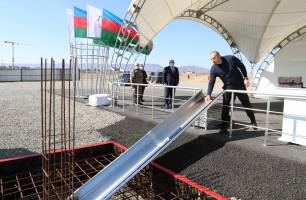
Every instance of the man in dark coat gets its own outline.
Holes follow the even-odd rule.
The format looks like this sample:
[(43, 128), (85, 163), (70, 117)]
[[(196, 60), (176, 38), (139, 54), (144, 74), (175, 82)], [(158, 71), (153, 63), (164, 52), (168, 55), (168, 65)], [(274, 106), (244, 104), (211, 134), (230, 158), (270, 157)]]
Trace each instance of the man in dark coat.
[[(142, 83), (144, 84), (148, 84), (147, 79), (147, 74), (145, 70), (144, 69), (144, 65), (142, 64), (140, 64), (139, 67), (143, 74), (142, 79), (143, 77)], [(144, 92), (146, 86), (140, 86), (140, 102), (141, 102), (145, 101), (143, 100)]]
[[(211, 59), (214, 63), (210, 71), (210, 80), (208, 86), (208, 90), (207, 95), (205, 99), (207, 101), (211, 100), (211, 94), (215, 83), (216, 77), (220, 78), (224, 84), (223, 88), (224, 90), (228, 89), (239, 90), (246, 90), (246, 86), (248, 87), (250, 83), (248, 78), (246, 69), (243, 63), (239, 59), (234, 56), (229, 55), (225, 56), (221, 56), (218, 51), (214, 51), (210, 53)], [(227, 92), (223, 94), (222, 120), (223, 121), (220, 133), (227, 133), (227, 130), (230, 119), (229, 113), (229, 109), (231, 98), (231, 93)], [(244, 107), (248, 108), (252, 108), (248, 95), (244, 93), (235, 93), (234, 96), (238, 98), (241, 102)], [(245, 110), (247, 114), (251, 121), (251, 125), (255, 127), (257, 125), (254, 113), (252, 110)]]
[(169, 66), (166, 66), (163, 71), (163, 82), (165, 85), (165, 104), (166, 108), (170, 109), (172, 106), (172, 102), (175, 95), (175, 88), (169, 87), (166, 86), (177, 86), (179, 83), (179, 72), (178, 68), (174, 66), (175, 64), (174, 60), (173, 59), (169, 61)]

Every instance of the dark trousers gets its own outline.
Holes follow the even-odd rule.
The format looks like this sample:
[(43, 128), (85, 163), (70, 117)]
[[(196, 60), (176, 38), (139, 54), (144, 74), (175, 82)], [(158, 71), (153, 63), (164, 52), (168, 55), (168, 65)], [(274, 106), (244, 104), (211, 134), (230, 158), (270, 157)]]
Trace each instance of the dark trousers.
[(143, 97), (146, 86), (141, 86), (140, 93), (140, 97), (141, 101), (143, 101)]
[(137, 103), (137, 99), (139, 103), (140, 102), (142, 101), (144, 92), (145, 86), (133, 86), (133, 97), (134, 95), (133, 99), (134, 103)]
[(165, 105), (169, 105), (170, 106), (172, 105), (172, 101), (175, 95), (175, 90), (176, 90), (175, 88), (165, 87)]
[[(228, 128), (229, 123), (230, 119), (229, 112), (232, 93), (228, 92), (227, 92), (223, 94), (223, 98), (222, 117), (222, 128)], [(234, 101), (237, 96), (238, 98), (243, 106), (243, 107), (248, 108), (252, 108), (248, 95), (243, 93), (234, 93)], [(246, 113), (251, 121), (251, 123), (256, 122), (255, 116), (253, 111), (251, 110), (245, 110)]]

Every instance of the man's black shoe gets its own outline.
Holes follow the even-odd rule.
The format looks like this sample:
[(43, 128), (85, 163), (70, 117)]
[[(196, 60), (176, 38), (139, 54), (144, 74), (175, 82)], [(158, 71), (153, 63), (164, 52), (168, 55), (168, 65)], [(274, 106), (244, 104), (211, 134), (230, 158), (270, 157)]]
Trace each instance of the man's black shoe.
[(217, 133), (220, 134), (228, 134), (228, 130), (225, 128), (224, 128), (220, 129), (221, 130)]
[(251, 124), (253, 127), (252, 126), (253, 130), (258, 130), (256, 121), (252, 122), (251, 123)]
[(140, 101), (138, 102), (134, 102), (135, 105), (143, 105)]

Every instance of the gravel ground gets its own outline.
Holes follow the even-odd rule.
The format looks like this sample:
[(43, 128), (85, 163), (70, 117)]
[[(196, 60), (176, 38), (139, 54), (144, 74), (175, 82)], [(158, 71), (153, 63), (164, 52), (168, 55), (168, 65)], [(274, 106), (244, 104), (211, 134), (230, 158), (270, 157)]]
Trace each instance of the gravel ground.
[[(183, 174), (190, 179), (228, 197), (234, 197), (231, 199), (268, 200), (284, 199), (289, 200), (301, 200), (306, 199), (306, 164), (294, 160), (268, 154), (263, 148), (259, 151), (233, 141), (227, 141), (223, 139), (225, 135), (211, 134), (199, 134), (189, 129), (175, 141), (163, 152), (159, 156), (155, 161), (174, 171)], [(101, 134), (129, 147), (133, 144), (152, 128), (156, 125), (138, 117), (130, 116), (116, 124), (99, 130)]]
[[(15, 82), (11, 83), (0, 83), (0, 128), (0, 158), (4, 158), (9, 157), (28, 154), (32, 152), (41, 152), (41, 112), (40, 89), (40, 82)], [(107, 111), (99, 109), (95, 107), (90, 107), (76, 101), (76, 146), (108, 140), (109, 138), (100, 134), (97, 130), (112, 125), (125, 118), (124, 116)], [(56, 96), (56, 109), (60, 110), (60, 100), (59, 96)], [(60, 112), (56, 111), (57, 115), (56, 118), (60, 120)], [(59, 125), (60, 121), (55, 122)]]
[[(155, 161), (175, 171), (183, 174), (189, 178), (214, 190), (228, 197), (237, 197), (237, 199), (256, 199), (260, 200), (291, 199), (301, 200), (306, 199), (306, 176), (305, 163), (298, 162), (293, 160), (275, 156), (240, 145), (232, 141), (218, 140), (215, 133), (211, 135), (197, 134), (189, 129), (183, 134), (160, 155)], [(0, 101), (1, 108), (0, 117), (1, 132), (0, 135), (0, 158), (40, 151), (40, 91), (39, 84), (35, 83), (0, 83), (0, 90), (1, 94)], [(109, 112), (104, 109), (89, 107), (84, 104), (77, 103), (76, 128), (76, 133), (78, 138), (77, 145), (106, 140), (114, 140), (126, 146), (130, 146), (156, 125), (140, 117), (124, 117), (117, 113)]]

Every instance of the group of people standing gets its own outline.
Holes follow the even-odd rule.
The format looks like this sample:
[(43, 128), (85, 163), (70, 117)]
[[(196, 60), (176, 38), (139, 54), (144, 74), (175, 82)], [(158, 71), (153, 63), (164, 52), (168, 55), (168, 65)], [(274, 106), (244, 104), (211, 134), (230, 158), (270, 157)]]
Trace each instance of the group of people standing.
[[(175, 87), (172, 86), (177, 86), (179, 83), (179, 71), (177, 67), (175, 66), (175, 62), (172, 58), (169, 62), (169, 65), (164, 68), (163, 73), (163, 83), (165, 86), (165, 107), (168, 109), (172, 108), (174, 95), (175, 95)], [(133, 102), (136, 104), (143, 105), (143, 99), (144, 91), (146, 86), (141, 84), (148, 84), (147, 79), (147, 74), (145, 70), (144, 69), (144, 65), (142, 64), (136, 63), (131, 73), (130, 80), (131, 83), (136, 83), (138, 84), (132, 85), (133, 91)]]
[[(223, 84), (223, 89), (242, 90), (246, 90), (250, 83), (248, 78), (246, 69), (243, 63), (239, 59), (234, 56), (229, 55), (227, 56), (221, 56), (218, 51), (212, 51), (210, 54), (210, 59), (212, 60), (213, 64), (210, 71), (210, 78), (208, 86), (208, 91), (205, 100), (210, 101), (216, 78), (218, 77), (222, 80)], [(176, 87), (179, 83), (179, 70), (175, 65), (175, 61), (171, 59), (168, 66), (165, 67), (163, 71), (163, 83), (165, 87), (165, 106), (168, 110), (173, 107), (173, 101), (175, 94)], [(223, 95), (222, 118), (222, 123), (220, 133), (227, 133), (228, 125), (230, 120), (229, 109), (231, 98), (231, 93), (225, 92)], [(251, 122), (252, 126), (256, 127), (257, 125), (254, 113), (250, 108), (252, 108), (248, 95), (244, 93), (235, 93), (234, 98), (238, 97), (244, 107), (249, 108), (245, 110)], [(131, 77), (131, 82), (134, 83), (147, 84), (146, 77), (147, 79), (147, 75), (143, 68), (143, 65), (139, 64), (136, 64), (132, 72)], [(134, 102), (142, 105), (145, 86), (143, 85), (133, 85), (134, 95)]]

